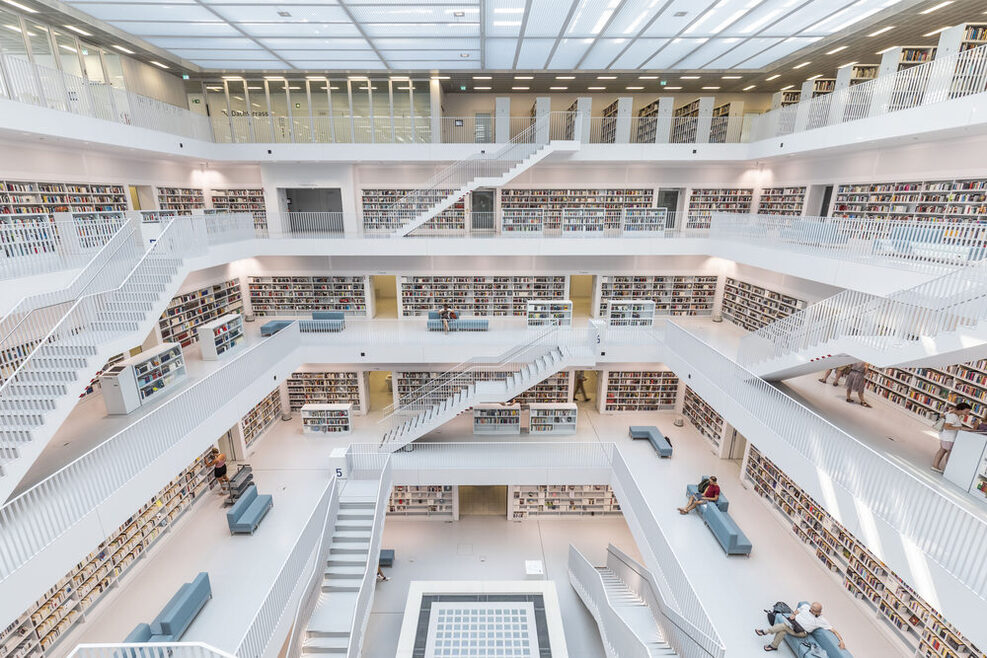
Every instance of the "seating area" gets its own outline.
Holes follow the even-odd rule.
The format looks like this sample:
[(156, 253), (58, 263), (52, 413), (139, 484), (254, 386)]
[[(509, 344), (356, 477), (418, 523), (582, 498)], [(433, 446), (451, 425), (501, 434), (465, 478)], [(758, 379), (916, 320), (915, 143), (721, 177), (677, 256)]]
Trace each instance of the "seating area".
[[(784, 641), (792, 651), (797, 658), (816, 657), (820, 649), (829, 658), (853, 658), (853, 654), (847, 650), (839, 648), (839, 640), (830, 630), (818, 629), (804, 638), (798, 638), (791, 635), (785, 635)], [(779, 623), (784, 620), (784, 616), (775, 614), (774, 623)], [(798, 603), (798, 607), (807, 604), (803, 601)]]
[(226, 515), (229, 528), (231, 534), (237, 534), (246, 533), (253, 534), (261, 521), (273, 505), (273, 499), (271, 495), (262, 495), (257, 493), (256, 485), (251, 484), (238, 499)]
[(378, 565), (380, 567), (392, 567), (395, 559), (395, 549), (381, 549), (379, 554)]
[(273, 320), (262, 325), (260, 331), (262, 337), (272, 336), (279, 331), (290, 325), (293, 322), (289, 320)]
[[(729, 502), (726, 496), (721, 492), (716, 503), (717, 507), (723, 512), (727, 512), (729, 507)], [(698, 493), (698, 484), (691, 484), (686, 486), (687, 495), (692, 496)], [(709, 477), (704, 475), (701, 479), (705, 479)]]
[(192, 582), (183, 584), (158, 615), (151, 624), (140, 623), (124, 638), (124, 643), (131, 644), (152, 642), (176, 642), (180, 640), (199, 612), (212, 597), (212, 593), (208, 573), (200, 572)]
[[(458, 318), (449, 320), (449, 331), (489, 331), (489, 320), (485, 318)], [(430, 331), (443, 331), (444, 327), (438, 311), (428, 311), (427, 328)]]
[[(721, 494), (722, 507), (719, 500), (716, 505), (704, 504), (700, 505), (695, 509), (719, 543), (727, 555), (750, 555), (752, 548), (751, 542), (724, 508), (728, 508), (728, 502)], [(698, 487), (694, 485), (687, 485), (686, 490), (690, 496), (698, 491)]]
[[(342, 331), (345, 327), (345, 313), (338, 311), (312, 311), (312, 320), (317, 322), (310, 323), (309, 329), (314, 329), (321, 332), (337, 332)], [(318, 326), (311, 327), (313, 324)]]
[(670, 458), (672, 455), (672, 446), (666, 437), (654, 426), (630, 426), (629, 431), (630, 439), (644, 439), (649, 441), (654, 449), (661, 458)]

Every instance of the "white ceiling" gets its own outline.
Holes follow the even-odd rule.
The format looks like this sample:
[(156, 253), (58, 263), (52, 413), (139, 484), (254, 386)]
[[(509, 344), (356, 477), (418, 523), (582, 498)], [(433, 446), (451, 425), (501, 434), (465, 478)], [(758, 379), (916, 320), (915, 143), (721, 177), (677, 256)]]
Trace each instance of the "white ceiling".
[(69, 5), (205, 69), (253, 69), (441, 71), (636, 70), (760, 69), (906, 0), (467, 0), (460, 2), (446, 0), (292, 0), (282, 4), (265, 0), (209, 0), (123, 1), (65, 0)]

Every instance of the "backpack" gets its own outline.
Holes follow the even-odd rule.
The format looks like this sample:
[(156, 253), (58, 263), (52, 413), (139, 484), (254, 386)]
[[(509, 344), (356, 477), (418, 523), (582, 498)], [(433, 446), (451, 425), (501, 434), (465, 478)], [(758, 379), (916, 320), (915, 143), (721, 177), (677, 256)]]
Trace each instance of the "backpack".
[(791, 607), (787, 603), (779, 601), (775, 603), (771, 609), (766, 610), (768, 622), (771, 625), (775, 624), (775, 616), (780, 615), (786, 617), (792, 613)]
[(828, 654), (824, 648), (818, 644), (803, 641), (802, 645), (808, 649), (803, 655), (802, 653), (802, 658), (829, 658)]
[(710, 478), (703, 478), (698, 485), (698, 490), (700, 494), (704, 493), (706, 489), (710, 483)]

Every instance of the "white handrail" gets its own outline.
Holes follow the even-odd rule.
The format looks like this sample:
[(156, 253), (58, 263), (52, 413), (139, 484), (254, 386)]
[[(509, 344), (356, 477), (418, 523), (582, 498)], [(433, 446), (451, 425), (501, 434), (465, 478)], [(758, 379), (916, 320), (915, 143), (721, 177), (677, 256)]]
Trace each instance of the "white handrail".
[(86, 213), (86, 219), (65, 219), (60, 212), (53, 220), (48, 214), (0, 214), (0, 279), (4, 279), (41, 274), (87, 266), (97, 252), (119, 231), (126, 219), (119, 213)]
[(136, 644), (112, 643), (88, 644), (78, 644), (69, 655), (69, 658), (221, 658), (242, 658), (201, 642), (176, 642), (170, 643), (149, 642)]

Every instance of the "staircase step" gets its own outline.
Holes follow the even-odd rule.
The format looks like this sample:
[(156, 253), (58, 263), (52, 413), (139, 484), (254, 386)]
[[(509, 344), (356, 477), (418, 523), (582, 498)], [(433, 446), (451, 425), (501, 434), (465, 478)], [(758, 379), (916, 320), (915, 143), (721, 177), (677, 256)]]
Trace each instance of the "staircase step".
[(370, 550), (370, 546), (368, 541), (360, 542), (346, 542), (338, 543), (334, 541), (330, 547), (330, 555), (368, 555)]
[(351, 553), (331, 554), (326, 562), (326, 567), (365, 567), (369, 556), (369, 546), (366, 552), (358, 553)]
[(346, 654), (349, 646), (349, 633), (344, 637), (308, 637), (303, 644), (302, 649), (303, 655), (308, 654)]
[(369, 534), (372, 529), (372, 519), (370, 520), (350, 520), (338, 521), (334, 527), (335, 533), (344, 532), (361, 532)]
[(323, 630), (307, 629), (305, 634), (309, 638), (348, 638), (350, 634), (349, 631), (335, 630), (331, 630), (327, 631)]
[[(355, 511), (345, 511), (341, 510), (337, 515), (337, 521), (366, 520), (372, 520), (374, 517), (373, 513), (367, 513)], [(373, 506), (369, 507), (372, 511)]]
[(326, 578), (321, 585), (321, 591), (326, 592), (359, 592), (361, 581), (358, 579), (344, 579), (334, 578), (332, 579)]
[(361, 578), (365, 575), (366, 567), (366, 562), (363, 566), (343, 565), (334, 565), (328, 566), (324, 573), (327, 579), (357, 579)]

